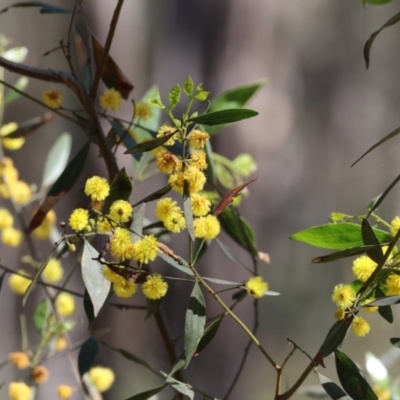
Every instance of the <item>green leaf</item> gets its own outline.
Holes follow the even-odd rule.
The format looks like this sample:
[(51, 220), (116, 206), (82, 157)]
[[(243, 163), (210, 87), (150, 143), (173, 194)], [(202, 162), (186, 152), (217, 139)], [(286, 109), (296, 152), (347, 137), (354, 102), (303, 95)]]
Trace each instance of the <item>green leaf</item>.
[(1, 291), (4, 281), (5, 276), (6, 276), (7, 271), (3, 271), (0, 276), (0, 291)]
[(217, 181), (217, 175), (215, 169), (215, 164), (213, 156), (213, 152), (212, 147), (210, 141), (207, 141), (205, 144), (204, 150), (206, 154), (207, 168), (206, 172), (207, 180), (210, 183), (214, 186), (216, 185)]
[[(329, 249), (336, 249), (338, 250), (362, 246), (363, 242), (361, 232), (361, 225), (346, 222), (342, 223), (333, 223), (312, 227), (294, 234), (289, 239), (299, 241), (318, 247)], [(373, 230), (380, 243), (390, 242), (392, 239), (391, 235), (381, 230), (373, 228)]]
[[(10, 89), (7, 93), (4, 99), (4, 104), (6, 105), (10, 104), (18, 99), (21, 95), (20, 93), (12, 89)], [(30, 80), (26, 77), (20, 77), (15, 84), (14, 87), (22, 92), (24, 92)]]
[(207, 126), (212, 126), (226, 124), (231, 123), (250, 118), (255, 117), (259, 113), (249, 109), (238, 108), (236, 109), (231, 109), (213, 112), (214, 113), (208, 113), (191, 119), (190, 121), (195, 123), (200, 124)]
[(140, 235), (142, 234), (144, 221), (145, 217), (146, 203), (143, 203), (138, 212), (135, 214), (133, 222), (131, 228), (135, 233), (132, 234), (132, 240), (135, 242), (141, 239)]
[(379, 29), (373, 33), (372, 33), (370, 37), (365, 44), (364, 49), (364, 57), (366, 64), (367, 69), (369, 67), (370, 57), (370, 51), (373, 43), (376, 38), (382, 30), (386, 28), (395, 24), (400, 21), (400, 12), (399, 12), (391, 18)]
[[(151, 106), (156, 107), (161, 109), (165, 109), (165, 107), (163, 103), (162, 102), (159, 90), (157, 87), (152, 94), (151, 96), (148, 96), (148, 102)], [(152, 96), (154, 97), (151, 97)]]
[(237, 286), (242, 284), (238, 282), (236, 282), (225, 280), (219, 279), (217, 278), (203, 277), (203, 279), (217, 284), (224, 285), (235, 285)]
[(173, 136), (175, 135), (175, 132), (155, 139), (148, 140), (141, 143), (139, 143), (127, 149), (124, 153), (125, 154), (132, 154), (139, 153), (148, 152), (157, 148), (161, 146), (166, 142)]
[(171, 110), (178, 104), (180, 100), (181, 90), (180, 86), (177, 84), (170, 90), (169, 95), (169, 110)]
[(166, 194), (171, 191), (172, 187), (170, 184), (169, 184), (164, 187), (152, 193), (141, 200), (137, 202), (132, 206), (135, 207), (143, 203), (146, 203), (152, 201), (157, 200), (162, 197)]
[(133, 188), (131, 180), (128, 176), (124, 167), (118, 173), (111, 185), (110, 189), (110, 193), (105, 200), (102, 209), (102, 214), (108, 214), (111, 206), (115, 200), (122, 200), (129, 201), (130, 196)]
[(351, 166), (352, 167), (368, 154), (385, 142), (390, 139), (396, 136), (400, 133), (400, 127), (390, 133), (371, 147), (356, 160)]
[(84, 243), (84, 248), (82, 256), (82, 275), (84, 283), (92, 302), (94, 311), (94, 316), (97, 317), (107, 298), (112, 283), (103, 276), (103, 266), (95, 259), (99, 257), (99, 253), (85, 238)]
[(25, 2), (22, 2), (16, 3), (1, 10), (0, 9), (0, 14), (6, 12), (11, 8), (16, 7), (40, 7), (40, 13), (46, 14), (59, 13), (71, 13), (71, 10), (66, 9), (49, 4), (39, 1), (29, 1)]
[(236, 301), (241, 301), (246, 297), (248, 293), (247, 289), (242, 289), (232, 295), (232, 299)]
[(352, 318), (347, 318), (342, 320), (338, 321), (332, 326), (325, 339), (319, 351), (322, 358), (326, 357), (336, 350), (342, 343), (352, 322)]
[(349, 395), (353, 400), (378, 400), (378, 398), (371, 387), (354, 362), (342, 352), (339, 350), (335, 350), (335, 358), (337, 373), (340, 381), (344, 389)]
[(94, 309), (93, 304), (91, 300), (88, 292), (86, 288), (83, 299), (83, 302), (84, 310), (88, 320), (89, 324), (93, 321), (95, 320)]
[(35, 327), (38, 331), (40, 333), (42, 333), (45, 328), (47, 320), (48, 315), (51, 310), (51, 307), (49, 303), (49, 300), (47, 298), (40, 302), (37, 306), (33, 316), (33, 320)]
[(373, 5), (382, 5), (392, 2), (392, 0), (363, 0), (363, 4), (367, 3)]
[(189, 75), (185, 80), (183, 85), (183, 89), (185, 93), (188, 97), (192, 97), (191, 96), (193, 92), (194, 86), (192, 78)]
[(222, 251), (227, 258), (243, 268), (249, 271), (249, 272), (253, 272), (237, 257), (236, 256), (236, 255), (232, 253), (231, 249), (217, 238), (215, 240)]
[(327, 394), (328, 394), (331, 399), (336, 400), (351, 400), (351, 399), (343, 390), (343, 389), (323, 375), (317, 372), (318, 377), (321, 384)]
[(125, 400), (146, 400), (156, 395), (161, 392), (164, 388), (168, 386), (166, 383), (161, 386), (155, 388), (138, 394), (130, 397)]
[(79, 352), (78, 359), (78, 369), (81, 377), (87, 372), (88, 372), (94, 363), (98, 355), (100, 350), (100, 346), (98, 340), (93, 337), (89, 337), (83, 344)]
[(312, 264), (321, 263), (327, 263), (335, 261), (344, 258), (358, 255), (366, 253), (370, 250), (376, 249), (377, 247), (381, 248), (383, 246), (380, 244), (377, 245), (360, 246), (339, 251), (329, 254), (325, 256), (319, 256), (312, 259), (311, 262)]
[(210, 93), (209, 91), (203, 91), (205, 90), (201, 91), (195, 95), (195, 99), (200, 101), (204, 101), (207, 100), (208, 97)]
[(375, 300), (369, 303), (368, 305), (371, 306), (377, 306), (379, 307), (384, 306), (388, 306), (398, 304), (400, 304), (400, 295), (396, 295), (394, 296), (389, 296)]
[[(381, 306), (379, 307), (378, 308), (378, 312), (387, 322), (392, 323), (393, 323), (394, 317), (393, 319), (393, 314), (392, 310), (390, 306)], [(378, 287), (375, 292), (375, 296), (377, 299), (384, 298), (385, 296), (381, 289)]]
[[(379, 245), (379, 241), (376, 236), (372, 228), (367, 219), (363, 218), (362, 221), (361, 228), (362, 238), (365, 245)], [(375, 248), (368, 251), (367, 252), (368, 257), (370, 258), (378, 264), (382, 263), (384, 258), (382, 248), (378, 246)]]
[(188, 385), (173, 378), (169, 376), (168, 376), (166, 380), (167, 384), (168, 382), (172, 388), (180, 393), (181, 393), (186, 396), (190, 399), (193, 400), (195, 395), (194, 391), (189, 388)]
[(53, 145), (48, 154), (46, 160), (43, 175), (42, 184), (42, 188), (46, 188), (53, 184), (65, 169), (67, 165), (71, 150), (72, 144), (72, 136), (68, 133), (63, 133), (56, 141)]
[(182, 263), (164, 253), (164, 252), (161, 251), (158, 253), (160, 257), (161, 258), (165, 261), (172, 266), (185, 273), (189, 275), (193, 276), (193, 272), (185, 265), (183, 263), (187, 264), (183, 259)]
[(239, 155), (232, 161), (232, 162), (234, 166), (238, 173), (244, 177), (247, 177), (254, 173), (257, 169), (257, 166), (255, 161), (253, 157), (249, 154), (244, 153)]
[(196, 351), (199, 341), (203, 335), (206, 320), (205, 303), (201, 289), (197, 281), (190, 296), (187, 312), (186, 310), (185, 327), (184, 342), (185, 364), (185, 368), (187, 367)]
[(216, 319), (211, 323), (210, 323), (204, 331), (204, 333), (199, 342), (195, 353), (198, 354), (206, 348), (215, 336), (224, 317), (224, 315), (222, 315)]
[(147, 298), (146, 301), (146, 313), (145, 320), (146, 320), (157, 312), (162, 302), (163, 298), (155, 300), (152, 300)]
[(227, 208), (217, 216), (220, 222), (222, 227), (228, 235), (232, 237), (235, 241), (255, 257), (258, 257), (258, 252), (255, 241), (255, 235), (253, 230), (249, 223), (241, 216), (236, 214), (231, 208)]
[(146, 368), (152, 370), (151, 366), (146, 362), (146, 361), (130, 352), (123, 349), (117, 349), (107, 345), (109, 347), (120, 353), (123, 357), (129, 360), (141, 365)]
[(400, 338), (390, 338), (390, 340), (391, 344), (395, 347), (400, 348)]

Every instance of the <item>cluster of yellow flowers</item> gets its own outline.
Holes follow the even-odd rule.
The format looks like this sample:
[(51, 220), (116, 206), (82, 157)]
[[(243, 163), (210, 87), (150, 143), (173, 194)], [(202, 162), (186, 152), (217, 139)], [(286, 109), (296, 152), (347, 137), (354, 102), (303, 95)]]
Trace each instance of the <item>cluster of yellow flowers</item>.
[(25, 142), (25, 138), (21, 137), (15, 138), (11, 137), (7, 137), (18, 129), (18, 124), (14, 122), (10, 122), (0, 127), (0, 133), (1, 145), (6, 149), (12, 151), (20, 149), (24, 144)]

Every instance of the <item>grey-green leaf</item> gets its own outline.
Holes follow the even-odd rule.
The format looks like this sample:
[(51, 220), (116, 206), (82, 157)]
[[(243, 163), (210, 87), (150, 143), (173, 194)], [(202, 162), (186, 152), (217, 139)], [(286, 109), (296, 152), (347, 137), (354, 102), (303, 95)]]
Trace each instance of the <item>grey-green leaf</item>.
[(33, 317), (34, 324), (39, 333), (42, 333), (44, 328), (46, 325), (47, 318), (50, 310), (51, 310), (51, 307), (49, 303), (49, 300), (47, 298), (40, 302), (37, 307), (35, 311)]
[(125, 400), (146, 400), (153, 396), (154, 396), (161, 392), (168, 384), (166, 384), (166, 383), (162, 385), (153, 389), (146, 391), (130, 397)]
[(231, 109), (223, 110), (205, 114), (191, 119), (190, 121), (207, 126), (212, 126), (226, 124), (231, 123), (250, 118), (255, 117), (259, 113), (253, 110), (241, 108), (236, 109)]
[(100, 351), (100, 347), (98, 341), (93, 337), (89, 337), (83, 344), (79, 352), (78, 359), (78, 369), (81, 377), (82, 376), (89, 371), (97, 357)]
[(106, 301), (110, 288), (111, 282), (104, 277), (103, 272), (103, 266), (95, 259), (99, 257), (99, 254), (86, 239), (84, 242), (84, 248), (82, 258), (82, 275), (84, 283), (93, 304), (94, 316), (97, 316)]

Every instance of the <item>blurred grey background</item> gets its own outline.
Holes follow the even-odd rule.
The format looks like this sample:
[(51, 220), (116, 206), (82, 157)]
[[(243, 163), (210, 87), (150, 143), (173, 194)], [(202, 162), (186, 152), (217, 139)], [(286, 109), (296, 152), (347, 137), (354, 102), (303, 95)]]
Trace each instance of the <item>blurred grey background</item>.
[[(315, 353), (333, 322), (332, 288), (336, 283), (352, 281), (351, 260), (325, 265), (309, 265), (311, 258), (330, 252), (288, 240), (291, 233), (327, 222), (332, 210), (354, 215), (364, 214), (367, 204), (397, 176), (400, 164), (396, 138), (380, 147), (354, 167), (349, 167), (367, 148), (400, 125), (398, 115), (400, 66), (398, 25), (383, 31), (372, 47), (370, 69), (366, 70), (362, 54), (363, 46), (368, 37), (398, 11), (396, 4), (362, 9), (361, 1), (279, 0), (202, 0), (126, 0), (110, 53), (135, 86), (132, 96), (138, 101), (152, 83), (158, 84), (163, 94), (189, 74), (214, 95), (234, 86), (266, 78), (268, 83), (249, 104), (260, 116), (225, 129), (213, 141), (214, 150), (230, 158), (244, 152), (252, 154), (257, 162), (259, 179), (250, 186), (250, 196), (241, 204), (241, 212), (255, 227), (259, 248), (271, 256), (271, 265), (260, 265), (260, 272), (269, 283), (271, 290), (280, 292), (282, 296), (262, 298), (259, 305), (260, 317), (259, 339), (279, 364), (290, 350), (285, 338), (290, 338), (311, 355)], [(61, 69), (68, 67), (59, 52), (43, 57), (43, 53), (57, 46), (67, 33), (69, 17), (64, 15), (41, 15), (34, 9), (13, 9), (0, 16), (1, 32), (12, 39), (12, 45), (29, 47), (28, 65)], [(226, 317), (215, 340), (184, 372), (186, 381), (219, 399), (224, 396), (238, 367), (247, 339), (244, 332), (231, 320)], [(157, 369), (166, 371), (170, 368), (153, 320), (144, 321), (140, 311), (107, 309), (92, 329), (110, 328), (104, 340), (143, 357)], [(74, 138), (74, 152), (84, 141), (83, 133), (59, 118), (28, 138), (22, 151), (12, 154), (24, 180), (40, 184), (46, 153), (61, 132), (70, 131)], [(105, 399), (123, 399), (162, 383), (160, 379), (104, 348), (98, 363), (113, 367), (118, 379)], [(230, 399), (272, 399), (275, 382), (275, 372), (256, 349), (252, 348), (244, 371)], [(351, 332), (342, 349), (362, 366), (367, 348), (379, 356), (390, 347), (389, 337), (398, 336), (399, 322), (395, 311), (395, 321), (391, 326), (375, 315), (367, 316), (372, 325), (371, 333), (364, 339), (355, 338)], [(18, 350), (20, 300), (5, 287), (1, 294), (0, 310), (2, 317), (0, 353), (4, 359), (10, 351)], [(103, 44), (116, 0), (86, 0), (85, 10), (90, 27)], [(240, 282), (249, 276), (225, 258), (214, 244), (202, 265), (205, 274)], [(190, 287), (172, 284), (164, 309), (171, 315), (171, 327), (174, 337), (180, 337)], [(66, 358), (50, 361), (51, 380), (40, 389), (39, 399), (54, 398), (54, 388), (61, 383), (75, 384), (69, 362)], [(4, 122), (29, 118), (43, 112), (38, 106), (23, 99), (7, 108)], [(295, 353), (284, 375), (283, 385), (288, 388), (298, 377), (308, 362), (304, 355)], [(72, 208), (86, 203), (77, 188), (57, 206), (59, 220), (66, 220)], [(400, 190), (397, 186), (378, 211), (388, 221), (399, 213)], [(80, 184), (93, 173), (106, 174), (94, 151)], [(17, 266), (21, 252), (0, 247), (2, 263)], [(237, 307), (238, 315), (252, 326), (252, 301), (248, 299)], [(87, 333), (83, 308), (79, 305), (79, 325), (72, 335), (73, 340), (81, 340)], [(160, 186), (161, 180), (154, 179), (145, 186), (135, 188), (134, 198), (139, 198)], [(49, 84), (30, 81), (28, 94), (39, 97)], [(251, 260), (227, 238), (223, 238), (248, 266)], [(5, 383), (19, 376), (10, 367), (2, 371)], [(222, 311), (207, 297), (209, 317)], [(128, 102), (119, 114), (129, 119), (132, 107)], [(120, 156), (120, 162), (132, 171), (130, 156)], [(322, 373), (336, 380), (335, 370), (328, 359), (329, 370)], [(26, 315), (43, 296), (38, 290)], [(72, 7), (73, 1), (52, 1), (52, 4)], [(163, 392), (157, 399), (173, 399), (173, 392)], [(67, 106), (77, 106), (65, 90)], [(316, 384), (316, 376), (309, 376), (306, 384)], [(6, 73), (6, 79), (12, 83), (17, 76)], [(144, 303), (139, 294), (131, 304)], [(83, 290), (78, 275), (75, 284)], [(51, 247), (42, 244), (44, 254)], [(0, 0), (1, 8), (10, 1)], [(293, 399), (305, 399), (300, 393)]]

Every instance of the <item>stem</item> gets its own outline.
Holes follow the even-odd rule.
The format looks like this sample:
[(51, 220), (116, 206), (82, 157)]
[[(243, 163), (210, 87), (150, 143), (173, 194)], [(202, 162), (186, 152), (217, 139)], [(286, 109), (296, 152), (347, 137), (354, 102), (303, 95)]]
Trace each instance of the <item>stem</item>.
[(109, 54), (112, 42), (118, 22), (120, 14), (123, 4), (124, 0), (119, 0), (116, 7), (111, 21), (109, 30), (108, 34), (104, 48), (103, 56), (100, 64), (97, 69), (92, 88), (90, 96), (93, 100), (96, 96), (100, 80), (102, 76)]

